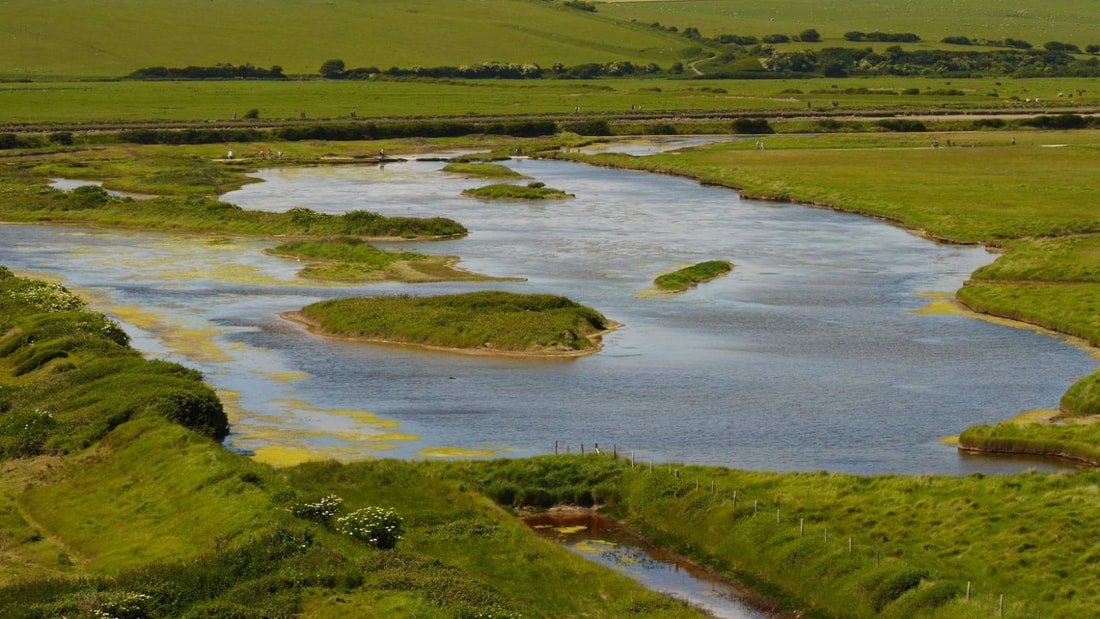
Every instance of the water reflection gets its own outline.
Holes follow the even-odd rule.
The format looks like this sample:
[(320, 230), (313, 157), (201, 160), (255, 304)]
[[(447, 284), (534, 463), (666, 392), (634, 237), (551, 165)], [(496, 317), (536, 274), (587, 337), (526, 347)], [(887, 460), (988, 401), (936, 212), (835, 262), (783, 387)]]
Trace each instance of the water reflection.
[[(670, 177), (591, 168), (563, 162), (520, 160), (507, 165), (578, 198), (549, 205), (481, 202), (458, 195), (481, 182), (439, 173), (440, 162), (413, 161), (376, 167), (342, 167), (263, 171), (264, 181), (225, 196), (246, 208), (281, 210), (302, 206), (330, 214), (365, 208), (390, 215), (451, 216), (472, 230), (465, 240), (402, 245), (419, 251), (460, 255), (466, 268), (491, 275), (527, 277), (527, 282), (320, 287), (295, 277), (298, 264), (262, 254), (273, 243), (15, 226), (0, 227), (0, 263), (19, 269), (64, 274), (67, 283), (96, 294), (96, 303), (127, 323), (141, 349), (193, 365), (236, 403), (229, 445), (287, 462), (314, 455), (348, 458), (388, 455), (416, 458), (451, 453), (530, 455), (551, 451), (555, 440), (619, 445), (643, 460), (674, 460), (757, 469), (961, 474), (977, 470), (995, 473), (1034, 467), (1034, 463), (964, 457), (938, 441), (973, 424), (1002, 420), (1024, 410), (1052, 408), (1075, 378), (1096, 368), (1087, 354), (1051, 338), (944, 313), (919, 314), (929, 292), (950, 293), (991, 256), (977, 247), (938, 246), (876, 221), (791, 205), (742, 201), (732, 192)], [(277, 315), (323, 298), (369, 294), (436, 294), (488, 288), (564, 294), (627, 326), (606, 338), (604, 353), (566, 363), (480, 358), (324, 340), (304, 333)], [(678, 297), (655, 298), (644, 294), (656, 274), (711, 258), (735, 262), (733, 274)], [(380, 428), (374, 419), (400, 424)]]
[(525, 522), (542, 536), (556, 541), (588, 559), (617, 571), (643, 584), (648, 588), (687, 602), (711, 616), (726, 619), (765, 619), (769, 616), (753, 603), (758, 597), (676, 555), (647, 544), (614, 520), (595, 513), (573, 513), (563, 512), (534, 515), (524, 518)]

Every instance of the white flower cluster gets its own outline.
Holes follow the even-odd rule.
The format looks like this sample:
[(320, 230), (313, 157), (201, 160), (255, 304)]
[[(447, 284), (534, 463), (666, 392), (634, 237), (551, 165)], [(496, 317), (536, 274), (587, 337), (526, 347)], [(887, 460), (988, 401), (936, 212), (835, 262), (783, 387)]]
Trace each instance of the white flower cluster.
[(336, 520), (337, 531), (364, 541), (377, 548), (386, 549), (394, 548), (399, 540), (403, 539), (403, 519), (392, 509), (372, 506), (359, 509)]
[(343, 503), (343, 499), (336, 495), (330, 494), (315, 502), (298, 504), (292, 508), (292, 512), (296, 516), (320, 523), (326, 523), (331, 522), (339, 510)]
[(125, 591), (111, 594), (109, 598), (100, 601), (101, 608), (94, 610), (91, 616), (97, 619), (135, 619), (146, 615), (146, 602), (151, 599), (150, 595)]
[(40, 310), (48, 312), (58, 312), (82, 309), (86, 306), (84, 301), (72, 294), (61, 284), (37, 281), (29, 281), (25, 287), (10, 291), (13, 296)]
[(24, 432), (28, 432), (39, 427), (53, 425), (54, 421), (55, 421), (53, 415), (48, 411), (37, 409), (35, 409), (27, 419), (23, 429)]

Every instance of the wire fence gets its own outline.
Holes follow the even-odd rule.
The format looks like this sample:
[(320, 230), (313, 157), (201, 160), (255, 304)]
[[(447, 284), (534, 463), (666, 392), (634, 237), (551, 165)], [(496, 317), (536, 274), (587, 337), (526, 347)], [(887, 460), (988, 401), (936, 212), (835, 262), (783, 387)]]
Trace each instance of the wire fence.
[[(678, 482), (684, 494), (677, 493), (677, 497), (703, 492), (713, 495), (722, 502), (730, 502), (731, 522), (764, 518), (776, 527), (786, 528), (787, 540), (816, 538), (820, 543), (820, 552), (841, 555), (845, 554), (860, 562), (859, 568), (881, 568), (885, 561), (899, 562), (908, 567), (908, 561), (899, 550), (862, 540), (856, 535), (830, 528), (825, 524), (818, 522), (812, 523), (795, 510), (786, 511), (779, 502), (748, 495), (736, 489), (720, 488), (716, 479), (693, 476), (690, 480), (682, 471), (685, 465), (666, 462), (656, 464), (653, 460), (639, 461), (634, 450), (626, 450), (615, 444), (601, 446), (597, 443), (572, 443), (555, 441), (555, 455), (582, 455), (607, 457), (626, 460), (633, 471), (648, 475), (668, 475)], [(980, 581), (971, 579), (964, 582), (943, 578), (937, 572), (929, 575), (932, 581), (948, 583), (957, 586), (959, 601), (974, 611), (972, 617), (1007, 617), (1017, 619), (1039, 619), (1058, 616), (1054, 611), (1041, 609), (1035, 603), (998, 591), (983, 589)], [(732, 528), (729, 534), (734, 534), (738, 531)]]

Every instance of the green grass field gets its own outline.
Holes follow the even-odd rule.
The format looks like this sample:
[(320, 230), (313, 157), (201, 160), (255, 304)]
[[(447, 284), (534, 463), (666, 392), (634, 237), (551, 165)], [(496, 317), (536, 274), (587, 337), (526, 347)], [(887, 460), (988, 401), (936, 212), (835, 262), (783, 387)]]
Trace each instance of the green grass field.
[[(375, 66), (379, 68), (468, 64), (495, 61), (546, 65), (626, 60), (667, 65), (676, 60), (676, 50), (686, 45), (681, 39), (548, 2), (525, 0), (454, 1), (450, 0), (377, 0), (367, 3), (348, 0), (285, 2), (258, 0), (223, 1), (113, 0), (91, 3), (74, 0), (55, 0), (46, 3), (18, 0), (0, 4), (0, 78), (53, 77), (119, 77), (145, 67), (252, 63), (260, 67), (282, 66), (286, 74), (315, 74), (325, 60), (343, 59), (349, 68)], [(89, 27), (94, 24), (110, 24), (110, 29)]]
[(746, 0), (607, 0), (599, 9), (601, 14), (625, 21), (635, 20), (644, 24), (658, 22), (665, 26), (694, 27), (707, 37), (722, 33), (761, 36), (772, 34), (796, 34), (808, 28), (819, 30), (823, 40), (820, 45), (844, 45), (843, 33), (851, 31), (913, 32), (926, 41), (937, 42), (945, 36), (963, 36), (999, 40), (1007, 37), (1026, 40), (1037, 46), (1053, 40), (1077, 44), (1081, 47), (1100, 42), (1100, 17), (1089, 0), (1053, 0), (1046, 2), (1031, 0), (1011, 0), (993, 3), (980, 0), (962, 0), (931, 7), (898, 0), (855, 0), (848, 2), (816, 2), (812, 0), (787, 0), (780, 4), (759, 3)]
[[(1007, 78), (942, 79), (883, 77), (872, 78), (768, 80), (669, 80), (637, 79), (511, 81), (507, 80), (429, 81), (420, 82), (314, 81), (68, 82), (0, 83), (0, 107), (6, 112), (0, 123), (96, 124), (135, 121), (198, 121), (245, 128), (276, 119), (349, 119), (352, 112), (360, 119), (411, 116), (551, 115), (563, 119), (596, 115), (660, 117), (664, 114), (703, 112), (721, 114), (834, 112), (831, 102), (838, 101), (837, 113), (874, 111), (892, 113), (986, 109), (1020, 113), (1079, 107), (1087, 110), (1100, 104), (1100, 78), (1011, 79)], [(850, 88), (899, 92), (912, 86), (927, 92), (954, 88), (966, 93), (962, 96), (847, 93)], [(1073, 92), (1083, 88), (1087, 93), (1072, 100), (1057, 98), (1058, 92)], [(261, 118), (255, 123), (243, 120), (245, 111), (256, 108)], [(1041, 103), (1024, 106), (1019, 102), (1036, 97)], [(240, 120), (231, 122), (235, 112)]]

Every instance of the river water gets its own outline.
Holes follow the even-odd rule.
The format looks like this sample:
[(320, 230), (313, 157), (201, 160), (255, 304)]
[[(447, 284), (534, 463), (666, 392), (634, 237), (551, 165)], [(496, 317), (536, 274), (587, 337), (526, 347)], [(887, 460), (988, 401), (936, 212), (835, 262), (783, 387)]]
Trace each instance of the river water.
[[(1005, 473), (1048, 464), (960, 455), (939, 440), (976, 423), (996, 422), (1027, 410), (1053, 407), (1074, 379), (1096, 369), (1088, 354), (1057, 339), (942, 312), (924, 312), (934, 294), (952, 294), (972, 271), (994, 258), (979, 247), (939, 246), (876, 220), (798, 206), (740, 200), (735, 192), (682, 179), (550, 161), (516, 160), (507, 164), (538, 181), (575, 194), (577, 199), (543, 204), (480, 202), (458, 194), (483, 182), (442, 174), (440, 162), (412, 161), (378, 167), (346, 166), (262, 171), (259, 182), (223, 197), (245, 208), (276, 210), (305, 207), (330, 214), (365, 208), (389, 215), (451, 216), (472, 230), (464, 240), (401, 245), (421, 251), (462, 256), (461, 266), (480, 273), (528, 278), (526, 282), (327, 286), (297, 279), (298, 263), (264, 255), (271, 242), (24, 226), (0, 226), (0, 263), (22, 272), (59, 276), (125, 325), (139, 349), (201, 369), (230, 406), (234, 430), (226, 445), (275, 463), (311, 458), (482, 456), (552, 454), (555, 444), (616, 446), (640, 460), (677, 461), (766, 470), (829, 470), (862, 473)], [(541, 361), (455, 355), (398, 347), (339, 342), (313, 337), (278, 315), (335, 296), (448, 293), (489, 288), (561, 294), (595, 308), (625, 326), (606, 337), (602, 353), (570, 361)], [(735, 262), (732, 274), (679, 296), (654, 296), (646, 292), (656, 274), (712, 258)]]

